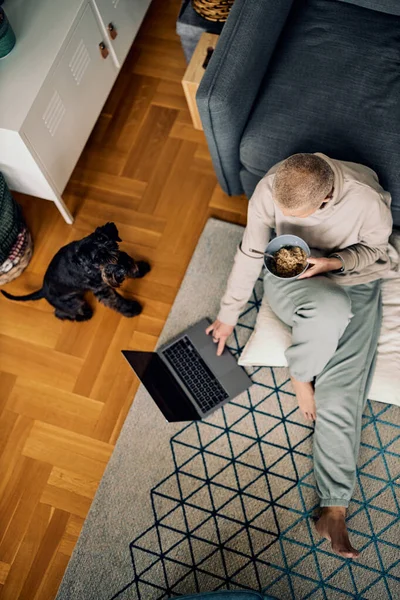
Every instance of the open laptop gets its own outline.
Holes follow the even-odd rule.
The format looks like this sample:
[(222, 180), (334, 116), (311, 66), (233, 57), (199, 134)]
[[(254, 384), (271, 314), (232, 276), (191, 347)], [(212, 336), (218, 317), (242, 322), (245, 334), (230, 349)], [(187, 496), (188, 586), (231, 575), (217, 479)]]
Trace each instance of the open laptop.
[(202, 419), (250, 387), (251, 380), (226, 347), (221, 357), (216, 355), (216, 346), (210, 335), (206, 335), (205, 331), (210, 323), (206, 318), (184, 331), (172, 341), (161, 347), (155, 352), (131, 351), (121, 351), (167, 420), (171, 422), (195, 420)]

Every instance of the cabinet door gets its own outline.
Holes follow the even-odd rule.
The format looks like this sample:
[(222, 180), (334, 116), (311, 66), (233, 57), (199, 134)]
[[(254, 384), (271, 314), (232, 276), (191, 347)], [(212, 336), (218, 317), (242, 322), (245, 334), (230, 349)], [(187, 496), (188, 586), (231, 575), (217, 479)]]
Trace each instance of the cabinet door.
[(116, 55), (118, 67), (122, 65), (143, 19), (151, 0), (93, 0), (94, 4), (98, 11), (101, 20), (106, 30), (108, 37), (108, 41), (111, 43)]
[[(54, 70), (46, 80), (35, 101), (23, 126), (22, 131), (58, 191), (62, 192), (83, 149), (85, 144), (117, 75), (117, 70), (113, 63), (110, 55), (104, 58), (99, 47), (100, 42), (108, 43), (100, 29), (90, 4), (88, 4)], [(107, 47), (103, 51), (103, 55), (107, 55)]]

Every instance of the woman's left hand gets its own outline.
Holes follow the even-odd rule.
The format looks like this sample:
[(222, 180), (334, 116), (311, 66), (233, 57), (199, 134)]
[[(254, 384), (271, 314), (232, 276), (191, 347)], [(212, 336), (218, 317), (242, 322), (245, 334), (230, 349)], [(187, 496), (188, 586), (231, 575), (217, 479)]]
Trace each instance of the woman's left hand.
[(337, 258), (322, 258), (308, 257), (309, 268), (297, 279), (303, 279), (308, 278), (328, 272), (338, 270), (339, 270), (343, 267), (341, 260)]

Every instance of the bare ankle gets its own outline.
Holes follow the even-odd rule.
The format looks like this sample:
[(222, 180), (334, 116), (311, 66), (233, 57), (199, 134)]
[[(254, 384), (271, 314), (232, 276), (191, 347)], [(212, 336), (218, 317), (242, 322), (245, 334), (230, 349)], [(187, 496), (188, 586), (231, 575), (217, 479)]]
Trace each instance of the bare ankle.
[(307, 382), (301, 381), (297, 379), (291, 375), (291, 380), (294, 386), (295, 385), (301, 387), (308, 388), (311, 386), (313, 389), (313, 382), (311, 381)]
[(316, 408), (313, 383), (311, 382), (304, 382), (296, 380), (294, 377), (291, 377), (293, 388), (299, 405), (300, 411), (307, 420), (316, 421)]
[(329, 506), (325, 507), (321, 507), (321, 516), (325, 516), (324, 515), (333, 517), (338, 518), (340, 517), (345, 518), (346, 516), (346, 507), (342, 506)]

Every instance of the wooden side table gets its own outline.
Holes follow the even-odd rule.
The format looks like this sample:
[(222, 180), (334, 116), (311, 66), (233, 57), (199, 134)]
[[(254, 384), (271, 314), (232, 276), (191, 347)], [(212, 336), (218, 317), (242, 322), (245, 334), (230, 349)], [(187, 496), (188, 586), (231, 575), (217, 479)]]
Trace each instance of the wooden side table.
[(207, 65), (218, 42), (219, 36), (215, 34), (203, 33), (198, 43), (182, 80), (182, 84), (191, 116), (194, 128), (198, 130), (203, 129), (198, 110), (196, 99), (196, 94)]
[(180, 39), (183, 51), (188, 65), (203, 32), (205, 32), (219, 35), (220, 34), (225, 23), (223, 22), (215, 22), (207, 20), (198, 14), (193, 8), (191, 0), (182, 0), (181, 8), (176, 25), (176, 31)]

